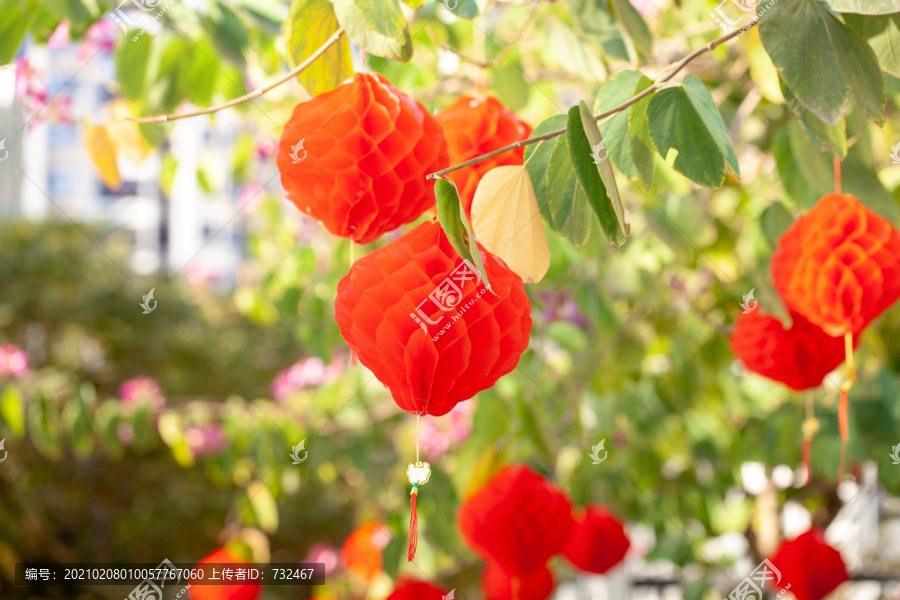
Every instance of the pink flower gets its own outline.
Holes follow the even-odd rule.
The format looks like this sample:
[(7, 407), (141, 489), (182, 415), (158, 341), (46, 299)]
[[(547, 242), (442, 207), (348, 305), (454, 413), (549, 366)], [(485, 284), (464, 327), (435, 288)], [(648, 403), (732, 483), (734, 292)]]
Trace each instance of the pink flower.
[(47, 45), (49, 49), (57, 49), (62, 48), (68, 45), (70, 41), (70, 28), (68, 19), (63, 19), (48, 40)]
[(221, 426), (217, 424), (208, 424), (203, 426), (191, 425), (185, 428), (185, 440), (189, 448), (195, 456), (209, 456), (217, 454), (226, 448), (229, 442)]
[(83, 37), (78, 56), (78, 61), (84, 61), (91, 58), (99, 51), (106, 53), (110, 53), (114, 49), (117, 32), (117, 27), (111, 18), (101, 18), (90, 27)]
[(472, 401), (458, 403), (444, 418), (426, 418), (420, 423), (419, 439), (420, 447), (423, 453), (431, 458), (438, 458), (446, 452), (452, 444), (464, 441), (470, 437), (472, 429), (472, 419), (475, 407)]
[(302, 359), (278, 373), (271, 383), (270, 388), (274, 399), (280, 402), (286, 401), (296, 391), (307, 388), (330, 384), (338, 379), (343, 370), (343, 363), (339, 360), (334, 360), (328, 365), (320, 358), (315, 356)]
[(149, 404), (154, 412), (161, 411), (165, 403), (165, 397), (161, 384), (153, 378), (145, 375), (141, 375), (125, 381), (120, 384), (119, 391), (120, 400), (125, 404), (134, 405), (145, 403)]
[(257, 144), (257, 153), (260, 159), (265, 160), (277, 154), (278, 150), (278, 141), (271, 139), (267, 140), (260, 140)]
[(24, 350), (21, 349), (13, 344), (9, 343), (0, 347), (0, 377), (5, 377), (9, 376), (17, 379), (22, 377), (28, 372), (28, 357)]
[(633, 7), (644, 17), (653, 18), (660, 9), (664, 5), (666, 0), (630, 0)]
[(323, 563), (325, 566), (324, 571), (326, 576), (334, 572), (338, 567), (340, 560), (339, 550), (335, 547), (323, 542), (317, 542), (310, 547), (307, 557), (302, 561), (305, 563)]

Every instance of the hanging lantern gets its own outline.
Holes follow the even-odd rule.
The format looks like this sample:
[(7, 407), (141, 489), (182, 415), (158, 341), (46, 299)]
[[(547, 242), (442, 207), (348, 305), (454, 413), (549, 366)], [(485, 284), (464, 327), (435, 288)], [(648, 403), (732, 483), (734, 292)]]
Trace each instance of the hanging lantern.
[[(441, 124), (449, 146), (450, 164), (458, 164), (529, 137), (532, 131), (530, 126), (520, 119), (492, 95), (477, 99), (464, 93), (450, 105), (438, 112), (435, 116)], [(524, 148), (502, 153), (476, 164), (453, 171), (445, 176), (456, 184), (466, 213), (470, 214), (471, 205), (478, 183), (483, 175), (495, 167), (507, 165), (522, 165)]]
[(796, 220), (783, 235), (771, 259), (771, 270), (776, 288), (788, 307), (804, 316), (831, 336), (843, 336), (848, 333), (858, 333), (900, 298), (900, 234), (891, 223), (868, 208), (852, 195), (831, 193), (821, 198), (814, 208)]
[(562, 550), (574, 527), (571, 502), (564, 492), (524, 465), (505, 466), (480, 490), (464, 501), (457, 512), (457, 520), (464, 542), (486, 562), (494, 562), (511, 577), (524, 578), (545, 565), (549, 558)]
[(540, 567), (523, 577), (510, 577), (496, 562), (490, 561), (482, 572), (482, 588), (484, 592), (484, 600), (546, 600), (552, 595), (555, 584), (553, 573), (546, 566)]
[(447, 591), (431, 583), (411, 578), (401, 578), (397, 583), (392, 593), (388, 596), (386, 600), (444, 600), (448, 593)]
[(384, 549), (390, 542), (387, 526), (374, 522), (370, 522), (353, 531), (343, 542), (340, 553), (344, 567), (348, 572), (357, 576), (369, 583), (383, 572), (382, 556)]
[[(479, 247), (491, 288), (475, 266), (459, 259), (438, 222), (425, 222), (393, 242), (355, 262), (347, 276), (338, 283), (334, 317), (345, 340), (361, 362), (388, 388), (400, 409), (418, 415), (443, 416), (458, 403), (493, 385), (499, 378), (513, 369), (527, 346), (531, 326), (530, 303), (521, 278), (510, 270), (501, 259)], [(417, 495), (430, 476), (430, 464), (419, 460), (419, 444), (416, 440), (416, 462), (409, 465), (407, 473), (411, 486), (408, 561), (414, 560), (418, 538)]]
[(799, 600), (821, 600), (827, 596), (842, 583), (849, 579), (845, 564), (837, 550), (827, 544), (820, 530), (814, 528), (791, 540), (783, 542), (770, 560), (781, 575), (777, 585), (782, 590), (787, 589)]
[(384, 77), (374, 73), (359, 73), (346, 83), (297, 105), (285, 127), (280, 141), (277, 163), (286, 197), (302, 211), (323, 223), (331, 233), (362, 243), (372, 242), (383, 234), (413, 221), (434, 204), (433, 182), (425, 180), (427, 174), (448, 165), (447, 147), (439, 124), (425, 108), (391, 85)]
[[(792, 312), (792, 326), (787, 330), (775, 316), (762, 313), (760, 309), (749, 313), (739, 315), (730, 339), (732, 351), (747, 369), (770, 379), (780, 382), (797, 391), (818, 387), (827, 375), (839, 366), (845, 359), (844, 340), (840, 337), (832, 337), (798, 313)], [(854, 342), (854, 347), (859, 344), (858, 334)]]
[(335, 318), (344, 339), (360, 360), (390, 391), (394, 400), (403, 411), (419, 415), (444, 415), (458, 403), (493, 385), (500, 377), (514, 369), (527, 345), (531, 326), (530, 305), (522, 280), (497, 257), (482, 249), (481, 253), (491, 288), (483, 281), (477, 269), (458, 258), (438, 222), (425, 222), (389, 244), (358, 260), (338, 285), (335, 306)]
[(607, 508), (597, 505), (590, 505), (575, 515), (575, 527), (562, 553), (573, 566), (583, 571), (596, 574), (603, 574), (620, 563), (624, 558), (631, 544), (621, 523)]

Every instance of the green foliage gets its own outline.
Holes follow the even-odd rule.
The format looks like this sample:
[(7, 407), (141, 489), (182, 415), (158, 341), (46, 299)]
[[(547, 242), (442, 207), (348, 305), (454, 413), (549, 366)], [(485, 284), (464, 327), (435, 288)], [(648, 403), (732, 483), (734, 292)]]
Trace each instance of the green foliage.
[(346, 31), (351, 40), (373, 55), (400, 61), (407, 61), (412, 57), (413, 48), (406, 20), (402, 12), (399, 0), (334, 0), (334, 8), (338, 19)]
[[(331, 0), (294, 0), (284, 26), (284, 41), (292, 67), (300, 64), (310, 56), (340, 28)], [(311, 95), (316, 95), (334, 88), (341, 82), (353, 75), (350, 45), (345, 36), (340, 40), (297, 77)]]

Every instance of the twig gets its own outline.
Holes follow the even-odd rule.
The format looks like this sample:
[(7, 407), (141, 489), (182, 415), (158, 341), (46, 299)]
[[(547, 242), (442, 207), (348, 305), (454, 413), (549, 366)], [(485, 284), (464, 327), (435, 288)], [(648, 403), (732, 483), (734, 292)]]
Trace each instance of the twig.
[[(673, 65), (665, 69), (657, 78), (652, 85), (630, 99), (611, 109), (595, 116), (595, 120), (600, 120), (624, 110), (660, 88), (671, 79), (689, 63), (699, 56), (736, 37), (758, 24), (758, 20), (749, 25), (736, 30), (711, 42), (689, 54)], [(542, 135), (522, 140), (448, 168), (427, 175), (427, 180), (435, 180), (452, 171), (481, 162), (499, 154), (561, 135), (567, 131), (565, 127)]]
[(263, 95), (275, 88), (291, 80), (307, 68), (318, 58), (341, 38), (344, 34), (343, 28), (339, 28), (329, 39), (310, 56), (280, 79), (264, 87), (237, 98), (221, 104), (190, 112), (156, 116), (130, 118), (126, 119), (139, 123), (163, 123), (180, 119), (218, 112), (223, 109), (238, 105)]

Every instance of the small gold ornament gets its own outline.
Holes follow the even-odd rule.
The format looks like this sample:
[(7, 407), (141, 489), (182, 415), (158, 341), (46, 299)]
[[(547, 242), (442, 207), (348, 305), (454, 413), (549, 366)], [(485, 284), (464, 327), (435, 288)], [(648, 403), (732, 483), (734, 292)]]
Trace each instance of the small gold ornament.
[(414, 484), (423, 485), (428, 482), (431, 474), (430, 463), (418, 461), (415, 463), (409, 463), (407, 473), (410, 484)]

